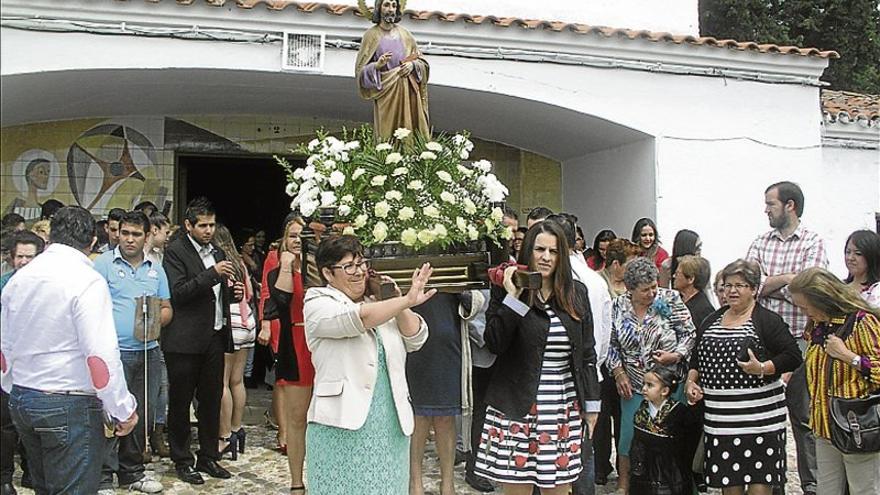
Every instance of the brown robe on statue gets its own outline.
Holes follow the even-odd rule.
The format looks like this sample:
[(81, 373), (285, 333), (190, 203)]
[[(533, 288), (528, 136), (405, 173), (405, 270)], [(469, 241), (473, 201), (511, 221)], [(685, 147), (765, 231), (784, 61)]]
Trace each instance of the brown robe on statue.
[[(376, 25), (365, 32), (361, 44), (356, 63), (356, 77), (360, 96), (364, 99), (374, 101), (374, 131), (378, 140), (389, 140), (397, 128), (407, 128), (429, 138), (431, 132), (429, 124), (427, 86), (429, 71), (429, 65), (419, 52), (414, 37), (404, 28), (397, 25), (388, 33)], [(388, 37), (394, 32), (399, 36), (398, 40), (403, 46), (404, 59), (399, 62), (413, 61), (413, 69), (407, 77), (400, 77), (400, 65), (394, 66), (390, 63), (379, 71), (381, 79), (381, 89), (365, 87), (363, 82), (364, 70), (382, 54), (378, 52), (383, 37)]]

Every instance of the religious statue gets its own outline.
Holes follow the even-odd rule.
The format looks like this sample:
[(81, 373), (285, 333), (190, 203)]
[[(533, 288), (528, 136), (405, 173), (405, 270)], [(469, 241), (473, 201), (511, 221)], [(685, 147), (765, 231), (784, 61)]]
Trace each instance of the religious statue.
[(374, 25), (363, 36), (356, 63), (356, 78), (362, 99), (372, 100), (374, 105), (374, 131), (377, 139), (388, 140), (396, 129), (405, 128), (429, 137), (431, 130), (429, 124), (427, 86), (429, 74), (429, 65), (419, 51), (414, 38), (408, 30), (399, 25), (405, 0), (376, 0), (371, 15), (364, 4), (365, 0), (359, 0), (360, 11), (366, 16), (370, 15)]

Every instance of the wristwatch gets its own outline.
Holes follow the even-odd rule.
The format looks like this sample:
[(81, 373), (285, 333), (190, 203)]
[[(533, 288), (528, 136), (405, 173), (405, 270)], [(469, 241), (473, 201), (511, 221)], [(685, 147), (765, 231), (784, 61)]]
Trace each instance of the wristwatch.
[(861, 356), (859, 355), (855, 355), (850, 362), (851, 366), (855, 367), (856, 368), (860, 368), (861, 360)]

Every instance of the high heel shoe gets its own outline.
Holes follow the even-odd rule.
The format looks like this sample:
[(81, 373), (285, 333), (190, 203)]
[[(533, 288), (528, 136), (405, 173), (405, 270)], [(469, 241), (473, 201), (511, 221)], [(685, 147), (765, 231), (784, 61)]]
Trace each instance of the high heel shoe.
[(238, 437), (232, 432), (229, 437), (225, 438), (221, 437), (221, 441), (227, 442), (226, 446), (220, 453), (221, 459), (228, 452), (231, 456), (231, 460), (235, 461), (237, 460), (239, 451), (238, 446)]
[(245, 451), (246, 437), (247, 433), (242, 426), (239, 430), (231, 432), (232, 436), (233, 434), (237, 439), (238, 452), (242, 455)]

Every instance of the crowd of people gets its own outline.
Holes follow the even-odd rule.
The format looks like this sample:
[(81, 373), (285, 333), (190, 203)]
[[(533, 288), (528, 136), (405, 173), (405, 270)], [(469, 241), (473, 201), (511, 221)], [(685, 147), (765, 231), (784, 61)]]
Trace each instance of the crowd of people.
[[(829, 252), (822, 237), (801, 223), (805, 198), (796, 183), (782, 182), (768, 186), (763, 199), (771, 230), (757, 237), (747, 251), (713, 275), (698, 233), (683, 229), (675, 235), (670, 253), (662, 247), (656, 222), (638, 218), (628, 239), (601, 229), (589, 245), (576, 216), (535, 207), (521, 226), (516, 212), (506, 209), (503, 222), (512, 230), (510, 261), (488, 271), (489, 289), (450, 293), (427, 288), (433, 269), (428, 263), (416, 269), (405, 293), (389, 277), (374, 272), (357, 237), (328, 233), (293, 212), (282, 222), (279, 239), (265, 249), (266, 233), (233, 232), (219, 223), (212, 203), (199, 197), (188, 204), (179, 228), (149, 202), (128, 211), (115, 209), (100, 223), (85, 209), (46, 202), (41, 221), (26, 229), (24, 219), (10, 213), (3, 218), (2, 335), (2, 494), (13, 493), (13, 458), (19, 453), (23, 484), (41, 493), (111, 493), (115, 485), (143, 493), (160, 493), (164, 487), (145, 470), (145, 452), (169, 457), (180, 480), (194, 485), (234, 475), (224, 466), (246, 450), (246, 377), (256, 372), (259, 348), (270, 348), (274, 362), (273, 417), (278, 425), (278, 446), (288, 457), (291, 494), (424, 494), (422, 459), (432, 431), (440, 466), (442, 495), (454, 494), (453, 465), (465, 460), (466, 482), (478, 491), (511, 494), (591, 494), (616, 474), (620, 494), (691, 494), (714, 487), (726, 495), (778, 493), (787, 483), (786, 426), (791, 424), (801, 487), (805, 494), (880, 494), (880, 439), (875, 425), (860, 429), (859, 413), (880, 406), (880, 235), (867, 229), (851, 233), (842, 250), (848, 273), (840, 279), (827, 270)], [(319, 283), (306, 286), (303, 237), (317, 241), (314, 263)], [(191, 452), (191, 411), (198, 422), (198, 451)], [(392, 295), (380, 298), (379, 283), (392, 284)], [(541, 282), (524, 286), (524, 273)]]

